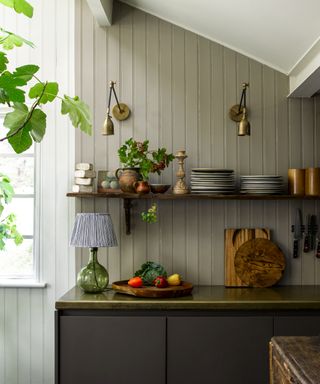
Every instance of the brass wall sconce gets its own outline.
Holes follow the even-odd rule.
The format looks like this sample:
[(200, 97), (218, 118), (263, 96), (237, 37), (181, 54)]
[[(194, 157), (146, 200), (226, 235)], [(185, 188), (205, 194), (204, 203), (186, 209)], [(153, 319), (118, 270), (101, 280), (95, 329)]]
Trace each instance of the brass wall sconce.
[(250, 124), (248, 120), (248, 112), (246, 104), (246, 93), (248, 86), (249, 88), (249, 83), (243, 83), (242, 86), (242, 92), (240, 102), (240, 104), (235, 105), (231, 107), (229, 113), (229, 117), (234, 121), (238, 123), (238, 136), (243, 136), (247, 135), (250, 136)]
[(117, 103), (112, 109), (112, 113), (115, 118), (119, 121), (121, 121), (125, 120), (129, 117), (130, 113), (130, 109), (127, 105), (123, 103), (119, 103), (119, 102), (114, 86), (116, 84), (114, 81), (110, 81), (109, 86), (109, 94), (107, 111), (107, 115), (106, 117), (101, 131), (102, 135), (114, 135), (114, 126), (110, 113), (110, 109), (112, 93), (113, 93)]

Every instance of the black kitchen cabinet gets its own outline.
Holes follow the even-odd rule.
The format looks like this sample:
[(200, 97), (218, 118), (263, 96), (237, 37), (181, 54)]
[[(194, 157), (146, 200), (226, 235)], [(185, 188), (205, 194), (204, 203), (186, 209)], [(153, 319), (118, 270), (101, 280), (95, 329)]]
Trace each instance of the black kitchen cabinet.
[(221, 316), (203, 317), (168, 317), (168, 339), (167, 349), (168, 357), (168, 384), (182, 383), (187, 384), (205, 384), (209, 383), (226, 384), (244, 383), (249, 384), (258, 384), (268, 383), (268, 341), (272, 338), (273, 326), (273, 317), (235, 316)]
[(221, 286), (211, 287), (195, 287), (191, 296), (171, 299), (152, 299), (136, 298), (118, 294), (110, 290), (100, 295), (87, 295), (77, 288), (72, 289), (56, 302), (56, 384), (185, 384), (268, 384), (268, 344), (273, 336), (297, 335), (301, 336), (318, 335), (320, 331), (320, 286), (292, 286), (263, 289), (246, 288), (232, 289)]
[(305, 316), (275, 316), (274, 321), (274, 336), (315, 336), (320, 335), (320, 316)]
[(149, 384), (165, 384), (166, 362), (166, 319), (162, 317), (134, 317), (102, 316), (64, 316), (59, 319), (59, 361), (58, 384), (126, 384), (130, 383)]

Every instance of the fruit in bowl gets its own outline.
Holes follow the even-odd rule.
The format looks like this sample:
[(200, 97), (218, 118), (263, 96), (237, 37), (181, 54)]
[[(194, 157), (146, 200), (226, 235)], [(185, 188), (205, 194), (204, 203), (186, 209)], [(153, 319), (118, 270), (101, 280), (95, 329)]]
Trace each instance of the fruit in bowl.
[(150, 186), (152, 194), (153, 193), (164, 193), (169, 189), (171, 185), (161, 184), (151, 184)]

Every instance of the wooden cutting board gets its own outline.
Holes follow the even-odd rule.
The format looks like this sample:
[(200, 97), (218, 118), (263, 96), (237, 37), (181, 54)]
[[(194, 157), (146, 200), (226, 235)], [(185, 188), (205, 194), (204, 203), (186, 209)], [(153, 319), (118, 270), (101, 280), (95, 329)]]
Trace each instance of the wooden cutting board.
[(248, 241), (241, 245), (237, 251), (234, 259), (235, 271), (242, 282), (251, 287), (259, 287), (259, 288), (272, 286), (280, 280), (283, 274), (285, 267), (285, 257), (279, 247), (268, 239), (256, 238)]
[(237, 251), (242, 244), (249, 240), (257, 238), (261, 238), (270, 239), (270, 230), (265, 228), (242, 228), (238, 229), (225, 229), (225, 287), (240, 287), (247, 286), (237, 275), (235, 270), (234, 263), (234, 259)]
[(127, 284), (128, 280), (118, 281), (112, 284), (112, 289), (117, 292), (135, 296), (139, 297), (154, 298), (168, 298), (186, 296), (191, 294), (193, 288), (192, 284), (187, 282), (183, 282), (178, 286), (171, 286), (164, 288), (160, 288), (149, 286), (143, 286), (139, 288), (133, 288)]

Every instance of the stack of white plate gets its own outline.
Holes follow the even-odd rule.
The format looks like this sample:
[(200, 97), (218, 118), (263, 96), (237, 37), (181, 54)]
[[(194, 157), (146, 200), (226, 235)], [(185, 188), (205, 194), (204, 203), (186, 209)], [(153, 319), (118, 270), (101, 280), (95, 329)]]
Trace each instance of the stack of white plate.
[(191, 192), (201, 194), (230, 194), (235, 193), (236, 186), (234, 174), (234, 170), (225, 169), (203, 168), (193, 168), (191, 171)]
[(240, 176), (240, 193), (249, 194), (282, 194), (284, 191), (284, 187), (283, 180), (282, 176), (270, 175), (250, 175), (246, 176)]

